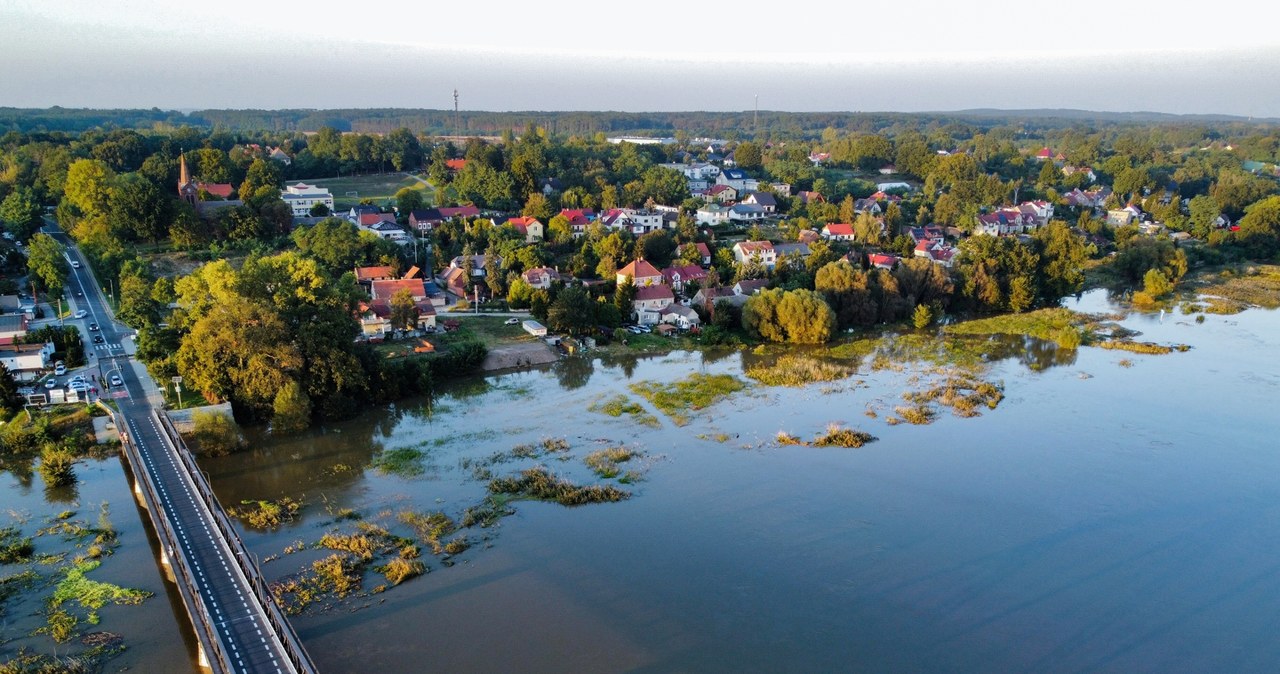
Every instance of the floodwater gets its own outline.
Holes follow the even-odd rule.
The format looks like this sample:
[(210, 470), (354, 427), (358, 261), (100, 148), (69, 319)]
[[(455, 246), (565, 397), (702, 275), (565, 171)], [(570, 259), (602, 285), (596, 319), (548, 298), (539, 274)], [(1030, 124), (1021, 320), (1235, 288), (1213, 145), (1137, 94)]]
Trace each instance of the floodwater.
[[(430, 573), (384, 592), (309, 611), (293, 623), (322, 671), (640, 671), (1161, 671), (1273, 671), (1280, 655), (1274, 620), (1280, 605), (1280, 450), (1275, 402), (1280, 391), (1280, 312), (1255, 310), (1234, 316), (1132, 315), (1123, 321), (1149, 341), (1190, 344), (1189, 352), (1155, 356), (1087, 348), (1065, 354), (1044, 343), (992, 364), (986, 378), (1003, 383), (1006, 399), (972, 420), (943, 413), (929, 426), (885, 423), (915, 371), (872, 370), (865, 364), (848, 381), (793, 389), (755, 385), (697, 413), (681, 428), (659, 412), (660, 429), (588, 410), (642, 382), (671, 382), (695, 372), (742, 375), (744, 355), (683, 353), (611, 363), (585, 359), (465, 382), (434, 401), (396, 406), (290, 438), (257, 438), (252, 452), (202, 462), (224, 504), (289, 496), (306, 502), (300, 518), (274, 531), (246, 530), (246, 541), (274, 580), (298, 572), (321, 553), (280, 554), (292, 542), (315, 543), (341, 507), (393, 526), (400, 509), (441, 510), (454, 516), (484, 495), (484, 483), (460, 464), (552, 436), (569, 440), (571, 460), (541, 459), (551, 470), (579, 481), (594, 481), (579, 459), (590, 450), (621, 443), (646, 451), (645, 475), (623, 502), (572, 507), (524, 501), (450, 567), (426, 554)], [(880, 438), (860, 449), (777, 446), (772, 439), (781, 430), (809, 439), (834, 421), (862, 429)], [(420, 476), (387, 475), (369, 464), (380, 453), (407, 446), (423, 449)], [(1067, 306), (1089, 312), (1110, 310), (1104, 294), (1090, 293)], [(530, 462), (493, 465), (494, 474), (512, 473)]]
[[(99, 610), (100, 624), (79, 624), (80, 633), (108, 632), (121, 636), (125, 651), (107, 660), (101, 671), (183, 672), (196, 670), (196, 642), (180, 598), (171, 582), (165, 580), (158, 562), (159, 543), (143, 520), (148, 516), (131, 495), (132, 483), (121, 458), (115, 455), (99, 459), (81, 459), (73, 468), (79, 480), (74, 487), (47, 489), (34, 465), (8, 464), (0, 476), (0, 526), (14, 526), (33, 539), (36, 555), (67, 553), (59, 565), (0, 565), (0, 576), (7, 576), (31, 567), (46, 578), (86, 550), (56, 534), (36, 535), (38, 530), (48, 526), (54, 516), (73, 510), (72, 520), (96, 527), (102, 504), (107, 504), (109, 521), (116, 530), (119, 544), (98, 568), (86, 574), (89, 579), (150, 592), (154, 595), (137, 605), (108, 605)], [(74, 655), (88, 650), (77, 641), (57, 645), (49, 636), (32, 634), (46, 623), (44, 599), (53, 591), (49, 589), (17, 595), (5, 603), (0, 629), (0, 662), (7, 661), (22, 649), (48, 655)], [(71, 601), (71, 611), (83, 617), (83, 611)]]

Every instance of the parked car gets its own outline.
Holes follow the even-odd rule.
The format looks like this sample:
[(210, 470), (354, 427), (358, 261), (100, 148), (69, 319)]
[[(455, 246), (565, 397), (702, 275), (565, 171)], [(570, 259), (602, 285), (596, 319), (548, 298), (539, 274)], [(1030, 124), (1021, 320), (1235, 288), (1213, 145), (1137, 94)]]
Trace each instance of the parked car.
[(66, 367), (63, 361), (58, 361), (55, 363), (54, 374), (56, 376), (63, 376), (66, 372)]
[(520, 322), (518, 318), (512, 317), (504, 321), (504, 325), (516, 325)]
[(69, 382), (67, 385), (67, 389), (82, 392), (89, 390), (89, 383), (82, 381), (76, 381), (74, 382)]
[(77, 320), (88, 316), (88, 311), (83, 309), (77, 311), (74, 316)]
[(58, 382), (55, 378), (51, 378), (46, 380), (44, 385), (46, 389), (51, 390), (58, 387)]

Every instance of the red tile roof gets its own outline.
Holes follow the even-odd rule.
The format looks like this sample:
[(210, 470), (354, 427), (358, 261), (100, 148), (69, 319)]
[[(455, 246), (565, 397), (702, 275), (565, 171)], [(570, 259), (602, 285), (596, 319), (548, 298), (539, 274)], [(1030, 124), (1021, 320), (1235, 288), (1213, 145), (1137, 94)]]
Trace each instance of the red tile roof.
[(635, 301), (670, 300), (674, 299), (674, 294), (669, 286), (660, 284), (638, 288), (635, 297)]
[(369, 281), (377, 279), (390, 279), (395, 277), (391, 266), (369, 266), (367, 267), (356, 267), (355, 272), (357, 281)]
[(447, 168), (453, 171), (460, 171), (465, 167), (467, 160), (465, 159), (449, 159), (445, 161)]
[(197, 182), (196, 186), (198, 190), (203, 190), (212, 195), (218, 196), (223, 199), (229, 199), (234, 187), (230, 184), (209, 183)]
[(639, 259), (632, 262), (618, 270), (617, 274), (631, 277), (633, 281), (637, 278), (644, 278), (661, 276), (661, 272), (650, 263), (643, 259)]
[(843, 223), (832, 223), (826, 225), (824, 228), (828, 236), (853, 236), (853, 228), (851, 224)]

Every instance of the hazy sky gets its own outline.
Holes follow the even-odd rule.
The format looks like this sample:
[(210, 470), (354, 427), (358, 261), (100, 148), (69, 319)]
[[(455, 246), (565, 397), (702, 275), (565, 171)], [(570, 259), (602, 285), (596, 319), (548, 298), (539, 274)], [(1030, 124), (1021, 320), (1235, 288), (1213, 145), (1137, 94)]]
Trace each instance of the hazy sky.
[(679, 2), (663, 0), (627, 3), (582, 2), (526, 3), (459, 2), (222, 0), (215, 3), (133, 0), (0, 0), (0, 106), (215, 108), (452, 107), (452, 90), (458, 88), (461, 108), (491, 110), (747, 110), (758, 96), (761, 110), (921, 111), (972, 108), (1066, 108), (1280, 117), (1280, 36), (1271, 5), (1250, 0), (1221, 0), (1211, 3), (1112, 1), (1099, 4), (956, 0), (906, 0), (895, 3)]

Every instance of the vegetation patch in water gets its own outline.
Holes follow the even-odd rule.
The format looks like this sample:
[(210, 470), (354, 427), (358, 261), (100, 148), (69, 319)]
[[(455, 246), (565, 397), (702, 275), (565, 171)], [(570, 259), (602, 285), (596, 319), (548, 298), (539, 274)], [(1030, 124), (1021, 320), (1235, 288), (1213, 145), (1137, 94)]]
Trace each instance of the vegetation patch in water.
[(35, 548), (32, 538), (22, 536), (22, 532), (17, 527), (5, 527), (0, 530), (0, 564), (14, 564), (29, 561), (34, 554)]
[(768, 386), (781, 386), (798, 387), (817, 382), (826, 382), (844, 379), (854, 374), (854, 369), (847, 365), (818, 359), (813, 357), (793, 355), (782, 355), (771, 365), (760, 365), (747, 368), (746, 375)]
[(425, 471), (422, 460), (427, 455), (424, 451), (416, 447), (403, 447), (383, 451), (378, 456), (374, 458), (371, 465), (383, 473), (408, 478), (422, 475)]
[(1140, 342), (1129, 340), (1109, 340), (1098, 343), (1099, 347), (1112, 350), (1120, 350), (1142, 354), (1161, 355), (1171, 353), (1175, 351), (1182, 352), (1188, 351), (1191, 347), (1185, 344), (1163, 345), (1152, 342)]
[(287, 521), (293, 521), (304, 503), (287, 497), (278, 500), (272, 501), (263, 500), (255, 501), (250, 500), (242, 501), (240, 505), (231, 507), (227, 509), (228, 514), (241, 520), (256, 528), (265, 529), (272, 529)]
[(1060, 347), (1072, 349), (1077, 348), (1085, 339), (1086, 334), (1082, 326), (1091, 321), (1090, 318), (1064, 308), (1047, 308), (1026, 313), (1004, 315), (952, 324), (943, 328), (944, 333), (956, 335), (989, 335), (993, 334), (1022, 335), (1057, 343)]
[(689, 419), (688, 414), (705, 408), (745, 388), (745, 382), (731, 375), (712, 375), (696, 373), (683, 380), (668, 384), (647, 381), (631, 384), (630, 390), (648, 401), (671, 418), (674, 423), (679, 426), (687, 425)]
[(628, 499), (631, 494), (611, 485), (596, 485), (580, 486), (552, 474), (543, 467), (539, 466), (522, 471), (518, 476), (496, 478), (489, 483), (488, 488), (492, 494), (504, 494), (520, 498), (552, 501), (568, 506), (573, 506), (591, 503), (612, 502)]
[(658, 419), (645, 411), (643, 407), (632, 401), (623, 394), (617, 394), (610, 399), (598, 401), (590, 407), (587, 411), (602, 413), (614, 417), (620, 417), (624, 415), (630, 415), (634, 421), (643, 425), (655, 428), (661, 427)]
[[(1203, 279), (1203, 284), (1197, 291), (1208, 296), (1212, 306), (1207, 310), (1211, 313), (1237, 313), (1250, 306), (1254, 306), (1273, 309), (1280, 308), (1280, 266), (1272, 265), (1251, 265), (1233, 269), (1224, 270), (1211, 277)], [(1216, 310), (1212, 303), (1215, 299), (1219, 305)]]
[(912, 407), (899, 407), (895, 410), (902, 419), (913, 424), (927, 424), (933, 420), (936, 412), (930, 405), (937, 404), (951, 408), (955, 415), (967, 418), (981, 415), (977, 409), (984, 406), (994, 410), (1003, 399), (1003, 389), (998, 385), (990, 382), (982, 381), (965, 373), (952, 373), (941, 381), (922, 391), (909, 392), (903, 395), (904, 399), (914, 404)]
[[(89, 624), (98, 624), (99, 620), (98, 610), (108, 604), (125, 605), (138, 604), (153, 594), (149, 592), (128, 588), (89, 579), (86, 574), (98, 568), (102, 562), (91, 559), (77, 563), (66, 570), (64, 576), (55, 589), (49, 603), (51, 615), (60, 612), (74, 619), (75, 616), (63, 608), (68, 602), (74, 602), (87, 611), (85, 618)], [(66, 632), (64, 626), (59, 626), (58, 633), (69, 637), (70, 633)], [(58, 639), (55, 635), (55, 640), (62, 641), (67, 639)], [(66, 620), (61, 616), (56, 620)]]
[(827, 427), (825, 432), (815, 437), (810, 445), (820, 447), (832, 447), (859, 448), (877, 439), (869, 433), (833, 424)]
[(595, 451), (588, 454), (584, 459), (585, 464), (600, 477), (608, 479), (616, 477), (622, 473), (621, 464), (640, 456), (640, 452), (624, 447), (618, 446)]

